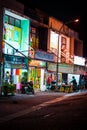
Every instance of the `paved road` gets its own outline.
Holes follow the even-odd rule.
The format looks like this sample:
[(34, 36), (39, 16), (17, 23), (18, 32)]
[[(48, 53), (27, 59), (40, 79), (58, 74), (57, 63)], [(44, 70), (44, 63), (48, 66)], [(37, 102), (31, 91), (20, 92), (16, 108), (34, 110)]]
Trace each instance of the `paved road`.
[(81, 93), (83, 92), (79, 93), (80, 92), (76, 93), (70, 93), (72, 94), (63, 93), (55, 93), (51, 92), (49, 93), (43, 92), (37, 93), (34, 95), (23, 95), (19, 94), (15, 96), (11, 97), (8, 97), (0, 98), (0, 122), (1, 126), (2, 124), (10, 121), (14, 119), (19, 117), (19, 118), (25, 115), (33, 112), (37, 110), (39, 110), (45, 107), (47, 107), (55, 103), (57, 103), (64, 100), (69, 97), (77, 94), (78, 95), (87, 93), (86, 90), (85, 92)]
[(57, 98), (58, 98), (65, 95), (65, 93), (61, 93), (49, 92), (51, 93), (47, 92), (39, 92), (35, 93), (35, 95), (18, 94), (17, 94), (14, 96), (0, 97), (0, 117), (4, 117), (10, 115), (14, 113), (21, 112), (19, 111), (26, 110), (28, 108), (41, 104), (44, 102)]

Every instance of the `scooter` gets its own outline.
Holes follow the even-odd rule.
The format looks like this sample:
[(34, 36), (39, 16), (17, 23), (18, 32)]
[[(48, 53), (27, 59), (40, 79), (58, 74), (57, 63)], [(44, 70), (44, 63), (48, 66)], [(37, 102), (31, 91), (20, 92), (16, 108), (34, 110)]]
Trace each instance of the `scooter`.
[(33, 95), (34, 93), (33, 85), (32, 81), (28, 82), (27, 82), (24, 87), (26, 95), (27, 93), (28, 95), (31, 91)]

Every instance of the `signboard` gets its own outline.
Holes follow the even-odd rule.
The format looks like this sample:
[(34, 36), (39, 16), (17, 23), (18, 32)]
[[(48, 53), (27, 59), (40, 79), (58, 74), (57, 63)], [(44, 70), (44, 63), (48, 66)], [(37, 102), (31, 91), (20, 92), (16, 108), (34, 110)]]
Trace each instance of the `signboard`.
[(85, 71), (85, 66), (82, 66), (74, 65), (74, 72), (75, 74), (79, 74), (84, 75)]
[(52, 31), (50, 31), (50, 50), (57, 55), (58, 51), (58, 43), (59, 45), (58, 40), (58, 36), (59, 36), (56, 32)]
[(15, 56), (11, 55), (5, 55), (4, 58), (5, 62), (7, 62), (13, 64), (28, 64), (28, 59), (24, 57)]
[(46, 67), (46, 62), (43, 61), (33, 60), (29, 63), (29, 66), (33, 66), (40, 67)]
[(35, 59), (37, 59), (47, 61), (53, 61), (54, 63), (54, 54), (45, 52), (43, 51), (38, 51), (40, 50), (36, 51), (35, 52)]
[(70, 51), (70, 38), (66, 36), (62, 35), (60, 36), (61, 38), (60, 47), (59, 56), (60, 54), (61, 63), (70, 63), (71, 62)]
[(54, 63), (48, 63), (48, 70), (51, 71), (56, 72), (56, 64)]
[(66, 73), (73, 73), (73, 65), (65, 64), (59, 64), (59, 72)]
[(85, 58), (77, 56), (74, 56), (74, 64), (82, 66), (85, 66)]

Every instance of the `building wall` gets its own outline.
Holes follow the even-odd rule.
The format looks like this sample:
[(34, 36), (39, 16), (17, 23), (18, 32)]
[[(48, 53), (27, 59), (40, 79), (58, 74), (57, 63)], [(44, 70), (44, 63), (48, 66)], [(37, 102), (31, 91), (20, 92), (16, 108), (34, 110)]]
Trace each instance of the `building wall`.
[(73, 37), (77, 39), (79, 39), (79, 35), (78, 32), (76, 32), (68, 27), (69, 24), (67, 22), (66, 26), (62, 21), (58, 21), (60, 20), (53, 18), (55, 17), (49, 17), (49, 28), (51, 28), (58, 32), (62, 26), (61, 33), (62, 33), (71, 37)]
[(74, 60), (74, 38), (72, 36), (70, 39), (70, 54), (73, 60)]
[(1, 96), (1, 91), (2, 79), (2, 43), (3, 31), (3, 11), (1, 5), (0, 6), (0, 94)]
[[(58, 30), (59, 32), (61, 27), (61, 33), (63, 33), (65, 35), (70, 37), (71, 38), (70, 43), (70, 47), (71, 45), (70, 50), (70, 54), (71, 56), (75, 55), (79, 56), (83, 56), (83, 43), (79, 38), (79, 37), (78, 33), (73, 30), (69, 29), (66, 25), (62, 25), (64, 24), (60, 21), (52, 17), (50, 17), (49, 20), (49, 28), (53, 30), (58, 33)], [(50, 45), (49, 46), (50, 42), (48, 38), (48, 49)], [(48, 32), (48, 37), (49, 39), (50, 35)]]
[(24, 6), (21, 4), (17, 2), (15, 1), (17, 0), (11, 1), (13, 0), (0, 0), (0, 96), (2, 94), (1, 91), (2, 82), (3, 74), (3, 59), (2, 54), (3, 40), (2, 42), (3, 38), (3, 21), (4, 9), (6, 8), (11, 10), (12, 8), (12, 11), (16, 11), (22, 14), (23, 14), (24, 10)]
[(20, 13), (24, 14), (24, 5), (20, 3), (15, 0), (0, 0), (1, 1), (0, 4), (2, 4), (3, 7), (11, 9)]
[[(58, 32), (61, 27), (63, 24), (63, 23), (56, 19), (52, 17), (49, 17), (49, 28), (51, 28)], [(61, 30), (62, 32), (62, 29)]]
[[(48, 39), (48, 43), (47, 47), (48, 45), (48, 50), (50, 50), (50, 30), (51, 28), (54, 32), (58, 33), (60, 33), (60, 32), (57, 32), (59, 31), (57, 30), (61, 31), (61, 33), (61, 34), (65, 34), (63, 35), (68, 36), (68, 30), (67, 26), (64, 26), (64, 28), (60, 28), (63, 27), (63, 23), (54, 18), (50, 17), (49, 20), (49, 26)], [(70, 44), (69, 54), (70, 54), (69, 58), (70, 56), (70, 62), (72, 65), (74, 58), (73, 60), (74, 56), (74, 37), (70, 37), (69, 35), (70, 41), (69, 45)], [(58, 42), (60, 43), (60, 41)], [(68, 44), (67, 42), (66, 44)], [(69, 37), (67, 37), (67, 38), (68, 38)], [(62, 44), (60, 44), (60, 45), (61, 45)], [(60, 29), (61, 29), (61, 30), (60, 30)]]
[(77, 56), (83, 57), (83, 42), (80, 40), (74, 39), (74, 43), (75, 45), (74, 50), (74, 54)]
[(0, 5), (0, 64), (2, 61), (2, 44), (3, 32), (3, 9)]

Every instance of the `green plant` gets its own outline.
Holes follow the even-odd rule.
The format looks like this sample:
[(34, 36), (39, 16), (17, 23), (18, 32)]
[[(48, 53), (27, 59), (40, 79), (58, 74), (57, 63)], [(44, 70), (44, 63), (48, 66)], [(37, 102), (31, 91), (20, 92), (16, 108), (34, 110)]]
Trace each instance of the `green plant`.
[(8, 93), (10, 93), (14, 94), (14, 93), (16, 89), (15, 85), (13, 84), (9, 84), (8, 87)]
[(11, 95), (14, 95), (16, 88), (17, 87), (13, 84), (6, 82), (4, 84), (3, 82), (2, 89), (3, 93), (4, 91), (4, 95), (8, 95), (8, 93), (11, 93)]

